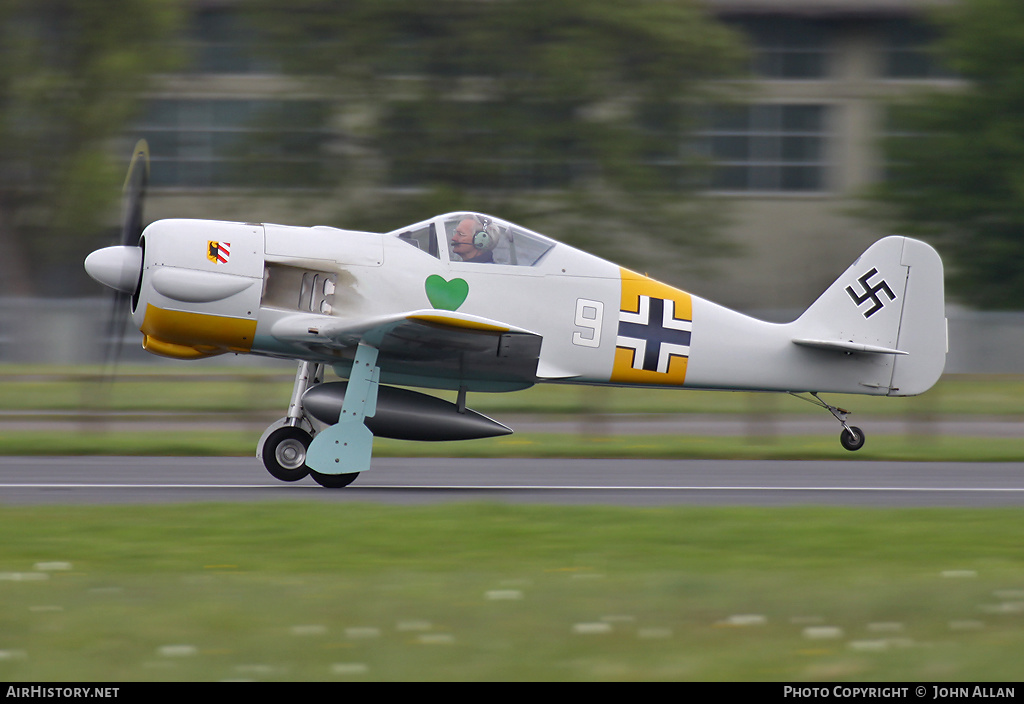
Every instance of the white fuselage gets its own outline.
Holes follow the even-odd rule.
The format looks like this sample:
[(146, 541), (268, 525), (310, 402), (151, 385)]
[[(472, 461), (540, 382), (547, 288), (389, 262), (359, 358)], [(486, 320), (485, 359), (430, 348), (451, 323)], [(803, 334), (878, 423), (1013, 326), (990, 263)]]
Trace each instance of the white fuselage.
[[(438, 217), (395, 233), (379, 234), (330, 228), (188, 220), (160, 220), (145, 229), (143, 274), (134, 307), (135, 322), (147, 337), (147, 350), (183, 359), (230, 352), (304, 359), (332, 364), (342, 373), (351, 359), (335, 345), (298, 344), (281, 330), (353, 324), (408, 311), (446, 310), (533, 332), (542, 339), (535, 381), (544, 382), (788, 391), (822, 391), (892, 394), (895, 356), (891, 354), (839, 354), (794, 344), (794, 338), (821, 335), (822, 320), (775, 324), (759, 321), (622, 268), (610, 262), (507, 223), (487, 223), (508, 243), (487, 251), (493, 262), (458, 261), (448, 246), (461, 214)], [(381, 364), (381, 382), (447, 388), (468, 385), (449, 369), (388, 378), (389, 369)], [(898, 342), (900, 306), (890, 304), (871, 321), (880, 331), (871, 344), (895, 348)], [(897, 257), (891, 271), (882, 271), (891, 281), (906, 276)], [(853, 300), (842, 315), (863, 318)], [(846, 335), (842, 328), (827, 334)]]

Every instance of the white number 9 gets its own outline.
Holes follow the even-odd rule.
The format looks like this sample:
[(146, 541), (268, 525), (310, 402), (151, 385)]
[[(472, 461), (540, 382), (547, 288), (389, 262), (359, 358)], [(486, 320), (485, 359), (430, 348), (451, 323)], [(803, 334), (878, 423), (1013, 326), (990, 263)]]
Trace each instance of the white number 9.
[(577, 299), (574, 324), (578, 327), (583, 328), (586, 332), (573, 331), (572, 341), (574, 345), (596, 348), (600, 346), (600, 336), (603, 317), (603, 302), (585, 299)]

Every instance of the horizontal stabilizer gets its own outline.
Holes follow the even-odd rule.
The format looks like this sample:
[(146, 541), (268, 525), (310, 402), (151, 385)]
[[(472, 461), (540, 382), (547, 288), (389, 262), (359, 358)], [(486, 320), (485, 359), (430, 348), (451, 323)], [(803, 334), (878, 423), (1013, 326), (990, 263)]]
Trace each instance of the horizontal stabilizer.
[(879, 346), (840, 340), (798, 339), (792, 339), (793, 343), (801, 346), (847, 353), (861, 353), (876, 354), (905, 355), (909, 354), (907, 351)]

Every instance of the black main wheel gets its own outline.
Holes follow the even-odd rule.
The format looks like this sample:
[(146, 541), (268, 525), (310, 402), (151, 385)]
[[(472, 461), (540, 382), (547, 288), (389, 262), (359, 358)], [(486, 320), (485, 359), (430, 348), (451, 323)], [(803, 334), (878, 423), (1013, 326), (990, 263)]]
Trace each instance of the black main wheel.
[(270, 474), (280, 480), (288, 482), (300, 480), (309, 474), (309, 468), (305, 465), (306, 453), (312, 439), (311, 435), (306, 431), (296, 427), (282, 427), (272, 433), (264, 443), (262, 454), (263, 463)]
[(320, 472), (310, 471), (310, 474), (317, 483), (326, 488), (342, 488), (348, 486), (358, 477), (359, 472), (335, 475), (319, 473)]
[(853, 451), (859, 450), (864, 444), (865, 440), (865, 436), (862, 430), (857, 427), (852, 426), (848, 429), (844, 428), (840, 436), (840, 441), (842, 445), (846, 450)]

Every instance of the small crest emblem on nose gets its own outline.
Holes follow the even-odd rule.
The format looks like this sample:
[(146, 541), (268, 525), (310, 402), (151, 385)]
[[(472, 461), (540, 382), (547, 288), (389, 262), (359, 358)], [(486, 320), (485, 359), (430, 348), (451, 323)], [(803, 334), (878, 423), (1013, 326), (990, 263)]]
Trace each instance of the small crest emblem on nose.
[(213, 241), (208, 241), (208, 247), (207, 258), (211, 261), (217, 264), (226, 264), (230, 256), (230, 243)]

